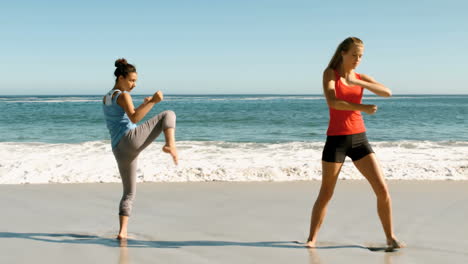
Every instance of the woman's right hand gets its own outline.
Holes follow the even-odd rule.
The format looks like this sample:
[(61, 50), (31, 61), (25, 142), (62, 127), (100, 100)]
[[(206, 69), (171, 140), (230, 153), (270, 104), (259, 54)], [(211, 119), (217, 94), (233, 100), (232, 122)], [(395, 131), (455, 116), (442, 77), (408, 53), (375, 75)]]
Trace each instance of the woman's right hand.
[(363, 105), (364, 107), (363, 111), (368, 114), (370, 115), (375, 114), (378, 108), (376, 105)]
[(153, 95), (152, 102), (157, 103), (161, 102), (163, 99), (163, 93), (160, 91), (158, 91)]

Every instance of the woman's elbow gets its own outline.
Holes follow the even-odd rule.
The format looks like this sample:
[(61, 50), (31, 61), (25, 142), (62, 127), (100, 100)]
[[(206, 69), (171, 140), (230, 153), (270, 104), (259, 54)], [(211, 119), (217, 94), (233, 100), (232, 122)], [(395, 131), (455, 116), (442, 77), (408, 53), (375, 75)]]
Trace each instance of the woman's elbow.
[(135, 124), (139, 122), (140, 120), (140, 119), (133, 115), (131, 116), (129, 116), (130, 121)]

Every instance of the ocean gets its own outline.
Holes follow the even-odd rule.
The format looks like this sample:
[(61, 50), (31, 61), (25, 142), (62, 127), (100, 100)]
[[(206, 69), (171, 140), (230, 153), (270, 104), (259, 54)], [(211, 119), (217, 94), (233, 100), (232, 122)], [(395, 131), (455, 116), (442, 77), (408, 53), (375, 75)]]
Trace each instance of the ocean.
[[(177, 137), (181, 164), (176, 167), (172, 165), (168, 156), (160, 152), (162, 136), (139, 156), (138, 182), (151, 181), (179, 182), (184, 181), (283, 181), (320, 179), (320, 159), (328, 123), (328, 109), (323, 95), (165, 95), (164, 101), (154, 107), (145, 120), (164, 110), (174, 110), (177, 115)], [(102, 112), (102, 95), (79, 95), (75, 96), (0, 96), (0, 184), (102, 182), (121, 182), (110, 146), (110, 139)], [(396, 95), (388, 99), (365, 94), (362, 103), (378, 105), (378, 112), (374, 115), (364, 115), (368, 137), (381, 162), (386, 179), (468, 180), (468, 95)], [(340, 176), (341, 179), (362, 179), (348, 158)], [(142, 102), (145, 95), (132, 95), (136, 107)]]

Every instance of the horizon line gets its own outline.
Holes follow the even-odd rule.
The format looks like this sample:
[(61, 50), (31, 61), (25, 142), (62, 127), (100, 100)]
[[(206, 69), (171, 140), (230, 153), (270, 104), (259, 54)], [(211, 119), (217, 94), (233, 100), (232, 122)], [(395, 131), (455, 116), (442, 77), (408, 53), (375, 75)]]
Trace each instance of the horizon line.
[[(170, 96), (220, 96), (241, 95), (245, 95), (268, 96), (325, 96), (322, 94), (299, 94), (294, 93), (290, 94), (283, 93), (279, 94), (271, 93), (240, 93), (236, 94), (232, 93), (176, 93), (172, 94), (164, 94)], [(5, 96), (100, 96), (105, 94), (97, 94), (0, 94), (0, 97)], [(468, 93), (398, 93), (391, 96), (412, 95), (454, 95), (452, 96), (461, 95), (468, 95)], [(143, 96), (151, 93), (146, 94), (140, 93), (133, 93), (132, 95), (139, 96)], [(379, 95), (369, 94), (370, 96), (377, 96)]]

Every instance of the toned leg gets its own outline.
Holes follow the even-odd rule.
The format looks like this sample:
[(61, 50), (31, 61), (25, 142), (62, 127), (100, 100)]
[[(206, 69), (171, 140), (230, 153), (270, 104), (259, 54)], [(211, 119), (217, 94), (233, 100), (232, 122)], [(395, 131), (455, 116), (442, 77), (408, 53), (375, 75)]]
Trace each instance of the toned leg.
[(316, 240), (318, 232), (326, 214), (327, 206), (329, 202), (332, 197), (341, 168), (344, 163), (340, 163), (328, 162), (322, 161), (322, 181), (320, 191), (316, 201), (313, 208), (312, 212), (309, 236), (307, 240), (307, 247), (315, 247)]
[(377, 197), (377, 204), (378, 214), (382, 224), (386, 237), (388, 246), (394, 248), (398, 248), (404, 246), (396, 238), (393, 232), (392, 221), (392, 217), (391, 200), (389, 192), (380, 166), (376, 156), (374, 153), (372, 153), (358, 160), (354, 161), (356, 167), (369, 182), (371, 186)]
[(144, 123), (139, 126), (133, 131), (131, 133), (132, 141), (135, 147), (139, 153), (148, 146), (159, 136), (161, 132), (164, 132), (166, 144), (162, 149), (165, 153), (167, 153), (171, 155), (176, 165), (178, 162), (178, 155), (175, 143), (175, 138), (176, 116), (173, 111), (165, 111), (148, 120)]

